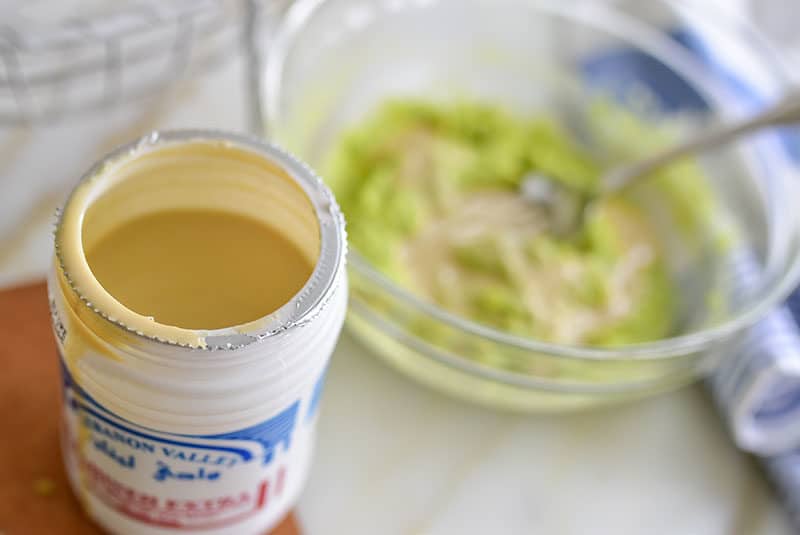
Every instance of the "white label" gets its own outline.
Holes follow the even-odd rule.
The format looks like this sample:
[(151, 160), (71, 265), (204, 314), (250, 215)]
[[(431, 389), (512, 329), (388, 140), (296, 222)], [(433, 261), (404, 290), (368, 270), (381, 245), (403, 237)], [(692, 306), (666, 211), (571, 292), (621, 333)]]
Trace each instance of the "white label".
[(75, 383), (66, 368), (62, 365), (64, 384), (64, 425), (63, 444), (68, 470), (73, 484), (95, 518), (107, 527), (112, 526), (116, 532), (155, 533), (202, 530), (207, 533), (256, 533), (278, 521), (288, 510), (300, 490), (308, 467), (315, 412), (323, 381), (321, 376), (305, 402), (298, 400), (264, 422), (235, 432), (212, 435), (188, 435), (164, 433), (141, 427), (114, 414), (102, 406)]

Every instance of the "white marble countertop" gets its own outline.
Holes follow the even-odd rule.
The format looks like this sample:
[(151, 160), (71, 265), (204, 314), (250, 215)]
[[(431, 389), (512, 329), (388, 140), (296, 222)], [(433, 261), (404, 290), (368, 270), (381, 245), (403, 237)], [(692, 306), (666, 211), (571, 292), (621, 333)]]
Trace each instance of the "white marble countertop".
[[(332, 360), (319, 425), (318, 451), (309, 484), (299, 503), (300, 519), (311, 535), (440, 534), (616, 534), (780, 535), (792, 532), (756, 465), (734, 448), (706, 396), (696, 387), (619, 408), (571, 415), (532, 416), (498, 413), (452, 400), (400, 377), (345, 334)], [(48, 127), (0, 131), (0, 287), (42, 277), (50, 258), (53, 211), (71, 185), (101, 152), (156, 127), (209, 127), (241, 129), (245, 122), (239, 86), (241, 71), (235, 63), (188, 86), (179, 88), (168, 98)]]

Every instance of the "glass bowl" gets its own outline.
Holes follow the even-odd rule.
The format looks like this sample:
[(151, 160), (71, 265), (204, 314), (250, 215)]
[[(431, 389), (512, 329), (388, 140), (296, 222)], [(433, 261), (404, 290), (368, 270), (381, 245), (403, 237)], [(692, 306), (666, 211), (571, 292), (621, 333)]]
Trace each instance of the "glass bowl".
[[(742, 116), (783, 92), (789, 84), (785, 69), (768, 45), (744, 22), (686, 8), (682, 2), (603, 2), (509, 0), (297, 0), (268, 45), (262, 96), (268, 134), (324, 173), (324, 159), (339, 136), (383, 100), (395, 96), (418, 96), (446, 101), (466, 97), (492, 101), (519, 112), (542, 110), (554, 115), (610, 163), (642, 153), (705, 122)], [(764, 133), (700, 159), (705, 184), (682, 195), (683, 208), (697, 211), (704, 190), (712, 201), (697, 225), (686, 227), (670, 210), (665, 215), (665, 193), (647, 182), (630, 191), (653, 215), (668, 251), (668, 268), (676, 284), (675, 335), (654, 342), (608, 348), (567, 346), (511, 335), (457, 316), (419, 298), (385, 277), (354, 249), (349, 259), (351, 288), (348, 328), (379, 356), (414, 379), (450, 394), (495, 407), (528, 411), (570, 410), (633, 399), (682, 386), (710, 370), (731, 351), (740, 334), (788, 294), (798, 279), (800, 228), (795, 209), (796, 177), (776, 133)], [(625, 117), (608, 120), (600, 130), (587, 128), (597, 95), (613, 99), (646, 127), (629, 131)], [(733, 72), (718, 62), (717, 50), (737, 59)]]

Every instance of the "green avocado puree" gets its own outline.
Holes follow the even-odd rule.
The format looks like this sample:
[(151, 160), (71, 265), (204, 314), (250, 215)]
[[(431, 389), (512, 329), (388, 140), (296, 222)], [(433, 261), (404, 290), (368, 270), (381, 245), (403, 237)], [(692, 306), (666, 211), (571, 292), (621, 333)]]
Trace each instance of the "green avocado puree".
[(607, 198), (594, 207), (580, 236), (567, 241), (548, 233), (546, 216), (517, 193), (522, 179), (529, 172), (541, 173), (585, 192), (595, 187), (601, 168), (600, 164), (548, 117), (517, 117), (498, 107), (473, 101), (445, 104), (409, 99), (388, 101), (343, 136), (325, 166), (326, 176), (346, 216), (351, 245), (384, 274), (417, 295), (459, 315), (514, 334), (556, 343), (605, 346), (651, 341), (668, 335), (674, 315), (673, 288), (664, 263), (664, 250), (642, 208), (623, 197)]

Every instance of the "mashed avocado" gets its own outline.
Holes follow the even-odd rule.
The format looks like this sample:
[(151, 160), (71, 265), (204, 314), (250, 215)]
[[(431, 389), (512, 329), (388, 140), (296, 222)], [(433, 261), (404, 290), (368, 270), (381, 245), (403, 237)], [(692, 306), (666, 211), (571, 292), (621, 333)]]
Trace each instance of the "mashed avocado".
[(378, 269), (414, 293), (460, 315), (515, 334), (558, 343), (606, 346), (650, 341), (667, 335), (673, 320), (672, 288), (663, 259), (663, 250), (650, 223), (637, 205), (623, 198), (606, 199), (594, 208), (581, 235), (566, 241), (547, 232), (547, 217), (518, 194), (520, 182), (530, 172), (539, 172), (587, 192), (596, 186), (601, 166), (549, 118), (520, 118), (491, 105), (473, 102), (445, 105), (413, 100), (388, 101), (341, 139), (326, 167), (326, 175), (347, 218), (350, 243)]

